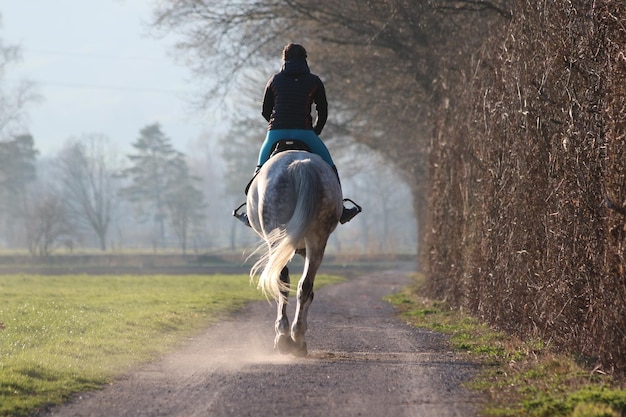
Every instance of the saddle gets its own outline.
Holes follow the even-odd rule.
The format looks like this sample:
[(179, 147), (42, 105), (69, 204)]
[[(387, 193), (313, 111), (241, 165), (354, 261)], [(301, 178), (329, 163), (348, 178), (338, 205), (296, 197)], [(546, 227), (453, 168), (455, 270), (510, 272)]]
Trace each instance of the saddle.
[(270, 158), (281, 152), (289, 150), (297, 150), (311, 152), (311, 150), (307, 144), (297, 139), (283, 139), (275, 143), (272, 149), (272, 153), (270, 154)]

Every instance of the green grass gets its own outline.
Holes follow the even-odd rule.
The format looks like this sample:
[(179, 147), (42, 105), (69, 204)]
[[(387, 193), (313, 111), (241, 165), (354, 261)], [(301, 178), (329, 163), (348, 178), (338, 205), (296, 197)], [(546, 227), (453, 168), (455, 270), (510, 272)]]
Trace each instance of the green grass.
[[(103, 276), (69, 275), (64, 276), (0, 275), (0, 416), (26, 416), (43, 406), (61, 403), (73, 393), (100, 387), (122, 373), (168, 349), (176, 342), (240, 307), (248, 301), (264, 299), (245, 275), (177, 276)], [(337, 277), (319, 275), (315, 285), (339, 281)]]
[(420, 295), (423, 277), (417, 276), (415, 286), (386, 298), (397, 307), (402, 317), (412, 325), (431, 329), (447, 334), (453, 347), (472, 356), (475, 360), (489, 365), (466, 387), (482, 394), (487, 400), (482, 412), (484, 416), (581, 417), (626, 417), (626, 386), (623, 380), (617, 380), (597, 370), (588, 368), (571, 356), (555, 352), (540, 340), (519, 340), (509, 335), (495, 331), (477, 320), (459, 311), (450, 309), (445, 303), (434, 301)]

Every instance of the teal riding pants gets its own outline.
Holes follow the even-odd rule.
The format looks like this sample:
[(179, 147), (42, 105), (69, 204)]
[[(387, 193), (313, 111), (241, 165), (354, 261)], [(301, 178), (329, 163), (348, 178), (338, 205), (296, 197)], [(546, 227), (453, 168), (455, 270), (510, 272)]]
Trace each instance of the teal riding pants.
[(277, 129), (268, 131), (264, 142), (261, 147), (258, 159), (258, 167), (262, 166), (270, 157), (273, 147), (278, 141), (290, 139), (299, 140), (306, 144), (312, 152), (318, 155), (330, 165), (334, 167), (334, 163), (327, 148), (313, 130), (297, 129)]

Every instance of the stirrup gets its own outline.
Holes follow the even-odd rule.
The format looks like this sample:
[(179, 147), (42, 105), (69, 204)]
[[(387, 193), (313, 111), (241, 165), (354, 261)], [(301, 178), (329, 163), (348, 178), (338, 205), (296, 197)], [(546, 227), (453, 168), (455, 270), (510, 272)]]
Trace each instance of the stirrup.
[(344, 224), (348, 222), (357, 215), (362, 212), (362, 210), (361, 206), (357, 204), (352, 200), (348, 198), (344, 198), (342, 202), (349, 202), (355, 206), (351, 208), (348, 208), (344, 207), (343, 210), (340, 220), (340, 224)]
[(245, 202), (242, 204), (233, 211), (232, 214), (235, 217), (247, 226), (251, 228), (247, 214), (246, 212), (239, 213), (239, 210), (245, 206), (247, 202)]

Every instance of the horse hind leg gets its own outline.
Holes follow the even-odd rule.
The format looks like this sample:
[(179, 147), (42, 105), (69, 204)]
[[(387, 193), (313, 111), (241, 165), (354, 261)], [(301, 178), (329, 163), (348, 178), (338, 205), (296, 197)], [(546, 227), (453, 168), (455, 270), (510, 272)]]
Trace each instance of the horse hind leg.
[(287, 313), (287, 309), (290, 281), (289, 271), (286, 266), (281, 270), (280, 279), (286, 286), (287, 290), (282, 292), (277, 302), (277, 317), (275, 325), (275, 330), (276, 334), (274, 344), (274, 349), (278, 349), (278, 351), (284, 354), (290, 353), (294, 347), (289, 332), (289, 321)]
[(313, 291), (315, 276), (321, 263), (321, 255), (313, 260), (307, 258), (305, 262), (304, 273), (298, 284), (296, 313), (290, 334), (294, 344), (294, 349), (292, 353), (297, 356), (307, 356), (308, 352), (305, 338), (305, 334), (308, 328), (307, 321), (308, 311), (314, 297), (314, 291)]

